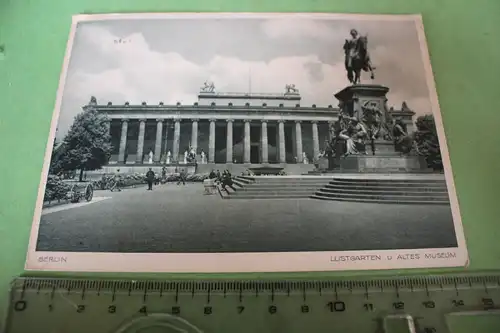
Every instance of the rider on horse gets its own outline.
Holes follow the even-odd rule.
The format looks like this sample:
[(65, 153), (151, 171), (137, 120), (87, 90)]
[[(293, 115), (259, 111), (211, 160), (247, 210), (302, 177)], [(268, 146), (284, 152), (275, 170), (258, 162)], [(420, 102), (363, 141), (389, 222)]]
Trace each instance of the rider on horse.
[(358, 49), (359, 36), (357, 30), (352, 28), (350, 32), (351, 38), (346, 40), (344, 47), (344, 49), (346, 53), (345, 63), (346, 69), (348, 68), (352, 68), (353, 64), (353, 58), (359, 56)]
[(359, 36), (357, 29), (351, 29), (350, 32), (351, 38), (346, 40), (344, 45), (345, 59), (345, 66), (348, 73), (348, 78), (351, 83), (359, 83), (361, 69), (362, 70), (371, 72), (371, 78), (374, 79), (374, 74), (373, 70), (375, 69), (371, 64), (370, 57), (367, 48), (367, 36)]

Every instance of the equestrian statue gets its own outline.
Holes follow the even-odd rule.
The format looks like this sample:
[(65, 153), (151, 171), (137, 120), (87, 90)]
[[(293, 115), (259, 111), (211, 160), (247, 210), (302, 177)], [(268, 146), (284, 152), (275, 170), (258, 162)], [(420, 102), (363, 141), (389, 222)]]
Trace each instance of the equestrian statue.
[(350, 33), (351, 37), (345, 40), (344, 47), (343, 47), (345, 55), (345, 66), (347, 73), (347, 77), (352, 84), (356, 84), (360, 83), (361, 73), (362, 70), (370, 73), (371, 80), (375, 78), (375, 74), (374, 73), (375, 67), (372, 66), (368, 50), (368, 38), (366, 35), (361, 37), (356, 29), (351, 29)]

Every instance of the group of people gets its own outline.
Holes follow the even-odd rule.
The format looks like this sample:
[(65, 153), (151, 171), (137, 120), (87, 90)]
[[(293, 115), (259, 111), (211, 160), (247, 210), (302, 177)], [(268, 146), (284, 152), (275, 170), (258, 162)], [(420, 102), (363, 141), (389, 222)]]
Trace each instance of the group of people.
[(216, 171), (212, 170), (209, 175), (209, 179), (214, 181), (216, 184), (220, 184), (222, 188), (222, 189), (227, 191), (226, 187), (230, 187), (232, 190), (236, 190), (233, 185), (232, 174), (227, 169), (222, 172), (222, 173), (218, 170)]
[[(152, 168), (149, 168), (145, 175), (145, 179), (148, 186), (146, 190), (153, 190), (153, 185), (157, 185), (160, 183), (160, 179), (156, 175)], [(120, 169), (118, 169), (111, 179), (111, 184), (109, 188), (111, 192), (118, 191), (120, 193), (122, 185), (122, 177), (120, 173)], [(176, 167), (175, 172), (179, 174), (179, 177), (177, 181), (177, 185), (181, 184), (186, 185), (186, 180), (187, 174), (185, 169), (180, 169), (179, 171)], [(166, 167), (162, 167), (161, 178), (162, 179), (166, 180), (167, 176), (167, 171)], [(103, 176), (103, 182), (105, 177)]]
[[(156, 177), (156, 175), (152, 169), (153, 168), (149, 168), (148, 172), (146, 174), (146, 179), (148, 186), (147, 190), (152, 190), (153, 184), (157, 185), (160, 183), (160, 179)], [(177, 180), (177, 185), (181, 184), (186, 185), (185, 181), (187, 176), (186, 170), (181, 168), (179, 171), (177, 167), (175, 170), (175, 174), (179, 174), (179, 176)], [(167, 177), (167, 168), (163, 166), (161, 173), (161, 179), (165, 181), (166, 181)]]

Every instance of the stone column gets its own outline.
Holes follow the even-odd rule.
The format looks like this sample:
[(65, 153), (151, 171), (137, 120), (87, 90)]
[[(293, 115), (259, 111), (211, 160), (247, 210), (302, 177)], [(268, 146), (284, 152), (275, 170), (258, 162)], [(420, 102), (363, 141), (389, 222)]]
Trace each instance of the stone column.
[(139, 122), (139, 132), (138, 137), (137, 150), (136, 163), (142, 163), (143, 161), (144, 138), (145, 132), (146, 119), (140, 119)]
[(262, 158), (262, 162), (263, 164), (268, 163), (268, 141), (267, 124), (267, 120), (262, 120), (261, 135), (261, 146)]
[(315, 161), (318, 157), (320, 152), (319, 141), (318, 126), (317, 121), (312, 121), (312, 128), (313, 148), (313, 155), (312, 161)]
[(250, 156), (251, 145), (250, 136), (250, 124), (251, 120), (247, 119), (245, 120), (244, 121), (244, 163), (248, 164), (251, 163)]
[(192, 119), (192, 125), (191, 142), (191, 146), (197, 154), (198, 142), (198, 119)]
[(122, 119), (122, 125), (120, 142), (118, 162), (124, 163), (125, 161), (125, 153), (127, 141), (128, 125), (128, 119)]
[(227, 131), (226, 150), (226, 163), (233, 163), (233, 120), (231, 119), (227, 119)]
[(297, 163), (301, 163), (303, 162), (302, 155), (303, 151), (301, 150), (303, 149), (302, 144), (302, 138), (301, 125), (301, 121), (296, 121), (296, 129), (295, 133), (296, 139), (296, 149)]
[(209, 163), (215, 163), (215, 125), (216, 119), (210, 119), (209, 139)]
[(155, 143), (154, 160), (155, 162), (159, 162), (161, 158), (162, 142), (163, 123), (163, 119), (156, 119), (157, 123), (156, 138)]
[(178, 162), (179, 160), (179, 154), (180, 134), (180, 119), (176, 119), (174, 125), (174, 132), (173, 147), (172, 158), (174, 162)]
[(278, 123), (279, 128), (278, 129), (279, 141), (278, 139), (279, 145), (279, 162), (282, 163), (286, 163), (286, 159), (285, 140), (284, 121), (285, 120), (280, 120)]

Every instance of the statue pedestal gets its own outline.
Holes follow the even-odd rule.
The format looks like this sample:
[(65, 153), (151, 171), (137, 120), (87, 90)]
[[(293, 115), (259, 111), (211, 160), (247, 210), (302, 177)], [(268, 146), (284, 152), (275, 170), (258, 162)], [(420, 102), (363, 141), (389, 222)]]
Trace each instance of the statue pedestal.
[[(390, 141), (382, 140), (375, 140), (374, 144), (375, 146), (375, 155), (378, 156), (400, 156), (400, 153), (395, 151), (394, 143)], [(366, 150), (370, 155), (372, 154), (371, 145), (370, 147), (371, 142), (367, 140), (366, 145)]]
[[(395, 150), (394, 142), (381, 139), (374, 140), (374, 148), (370, 140), (365, 140), (366, 154), (352, 155), (344, 158), (345, 148), (345, 141), (339, 140), (335, 148), (336, 154), (333, 163), (327, 166), (327, 159), (318, 162), (316, 167), (320, 170), (328, 169), (335, 172), (366, 173), (429, 172), (425, 159), (419, 156), (403, 156)], [(380, 137), (390, 136), (392, 120), (392, 116), (387, 108), (387, 100), (386, 95), (390, 89), (384, 86), (372, 84), (359, 84), (348, 86), (334, 95), (340, 102), (341, 114), (344, 118), (344, 126), (355, 117), (364, 127), (370, 136), (370, 130), (377, 131)], [(403, 114), (408, 117), (407, 121), (411, 124), (413, 112), (409, 111)]]
[(358, 84), (354, 85), (348, 86), (334, 95), (339, 100), (341, 104), (342, 113), (346, 114), (352, 117), (356, 117), (358, 120), (362, 120), (363, 116), (363, 112), (362, 108), (368, 104), (378, 108), (380, 110), (384, 110), (386, 107), (386, 102), (387, 100), (386, 95), (390, 88), (381, 85), (369, 84)]
[(430, 171), (427, 166), (425, 159), (419, 156), (386, 156), (357, 155), (353, 156), (349, 156), (340, 160), (340, 172), (367, 173), (377, 173), (422, 172)]
[(332, 169), (330, 165), (328, 157), (322, 157), (318, 159), (315, 164), (317, 170), (327, 170)]

